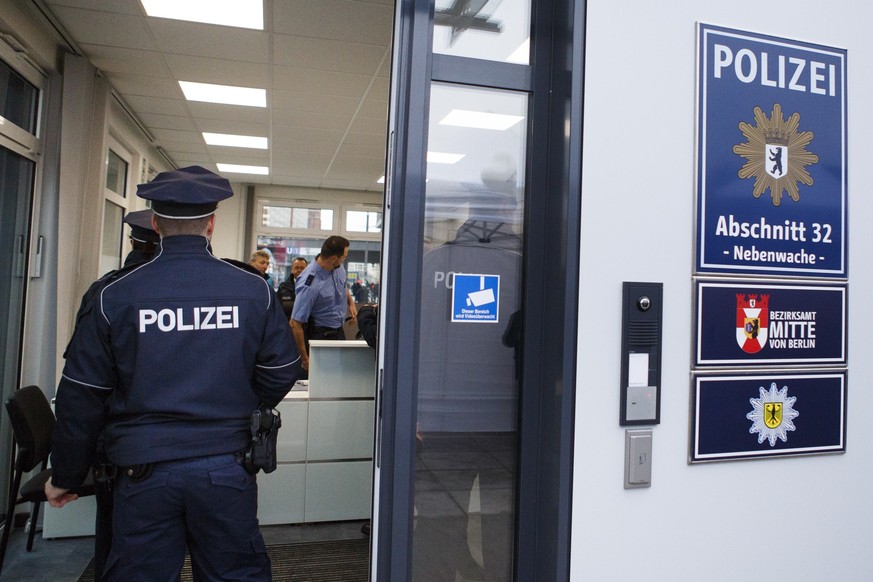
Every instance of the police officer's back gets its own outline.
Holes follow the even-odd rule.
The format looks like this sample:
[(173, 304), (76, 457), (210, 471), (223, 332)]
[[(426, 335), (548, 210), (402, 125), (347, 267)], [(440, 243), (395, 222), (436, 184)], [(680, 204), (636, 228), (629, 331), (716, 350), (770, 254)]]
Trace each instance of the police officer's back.
[[(137, 195), (152, 200), (162, 247), (153, 261), (136, 267), (106, 285), (76, 327), (57, 395), (57, 424), (52, 458), (55, 489), (46, 488), (53, 506), (67, 502), (62, 490), (77, 486), (87, 472), (96, 435), (103, 429), (107, 458), (121, 470), (115, 489), (113, 545), (106, 568), (106, 579), (152, 580), (172, 578), (181, 566), (187, 542), (199, 578), (213, 580), (235, 578), (241, 568), (258, 580), (270, 580), (269, 563), (256, 519), (257, 489), (254, 477), (241, 466), (243, 453), (250, 440), (249, 416), (259, 403), (278, 404), (299, 374), (299, 358), (286, 320), (273, 292), (264, 279), (214, 257), (208, 248), (218, 201), (233, 195), (228, 181), (197, 166), (160, 174), (151, 184), (141, 185)], [(109, 411), (104, 425), (101, 414), (104, 401)]]

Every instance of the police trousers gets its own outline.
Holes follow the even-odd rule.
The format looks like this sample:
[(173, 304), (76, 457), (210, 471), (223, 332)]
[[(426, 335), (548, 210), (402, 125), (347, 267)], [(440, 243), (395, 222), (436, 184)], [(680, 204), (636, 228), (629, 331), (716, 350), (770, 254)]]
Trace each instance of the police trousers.
[(138, 482), (120, 470), (114, 490), (113, 527), (112, 544), (103, 580), (129, 582), (176, 582), (183, 565), (186, 548), (190, 552), (194, 581), (272, 581), (270, 563), (257, 518), (257, 486), (255, 478), (241, 466), (239, 453), (156, 463), (150, 475)]

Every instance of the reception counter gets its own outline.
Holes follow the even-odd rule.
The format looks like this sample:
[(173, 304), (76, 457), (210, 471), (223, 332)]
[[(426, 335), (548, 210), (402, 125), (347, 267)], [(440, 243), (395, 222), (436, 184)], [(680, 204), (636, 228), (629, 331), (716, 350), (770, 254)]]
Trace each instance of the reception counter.
[(272, 474), (259, 474), (259, 520), (262, 525), (367, 519), (370, 515), (372, 490), (375, 384), (375, 359), (373, 350), (363, 341), (339, 341), (313, 340), (310, 344), (310, 369), (308, 382), (299, 382), (278, 407), (282, 417), (278, 448), (278, 467)]
[[(374, 428), (375, 376), (375, 352), (363, 341), (337, 341), (313, 340), (311, 344), (309, 380), (297, 383), (278, 407), (283, 419), (278, 439), (278, 467), (270, 474), (259, 473), (259, 520), (262, 525), (369, 519), (371, 508)], [(44, 504), (43, 538), (94, 535), (94, 497), (86, 497), (59, 510)]]

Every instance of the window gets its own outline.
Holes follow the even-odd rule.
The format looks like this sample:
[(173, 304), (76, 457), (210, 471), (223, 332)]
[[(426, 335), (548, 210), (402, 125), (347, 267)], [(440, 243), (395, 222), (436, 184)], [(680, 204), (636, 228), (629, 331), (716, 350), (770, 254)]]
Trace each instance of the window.
[(106, 181), (105, 188), (126, 199), (126, 188), (128, 169), (128, 163), (111, 149), (109, 148), (106, 163)]
[(121, 266), (124, 252), (124, 229), (122, 221), (130, 203), (127, 196), (130, 185), (131, 154), (114, 137), (108, 136), (105, 163), (104, 197), (100, 262), (98, 272), (102, 275)]
[(320, 252), (322, 243), (329, 236), (338, 234), (350, 240), (349, 258), (346, 263), (348, 288), (356, 290), (363, 303), (378, 301), (381, 264), (381, 242), (382, 220), (381, 206), (376, 204), (345, 204), (335, 205), (323, 204), (310, 200), (290, 200), (260, 199), (257, 203), (255, 230), (256, 248), (268, 250), (273, 256), (268, 272), (276, 287), (288, 277), (292, 260), (297, 257), (303, 257), (310, 263)]
[(0, 59), (0, 116), (33, 135), (36, 135), (39, 92), (38, 88), (12, 69)]
[(382, 229), (382, 212), (359, 210), (347, 210), (345, 217), (345, 230), (350, 233), (381, 233)]
[(300, 230), (331, 231), (334, 227), (334, 210), (330, 208), (306, 207), (296, 206), (291, 203), (286, 204), (269, 202), (262, 205), (261, 226), (267, 228), (274, 228)]

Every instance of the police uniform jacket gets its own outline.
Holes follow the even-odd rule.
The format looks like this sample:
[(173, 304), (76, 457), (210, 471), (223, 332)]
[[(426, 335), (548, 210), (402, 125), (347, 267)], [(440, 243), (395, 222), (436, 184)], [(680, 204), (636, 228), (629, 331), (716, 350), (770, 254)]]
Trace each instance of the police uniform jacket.
[[(79, 485), (87, 474), (98, 433), (103, 429), (107, 456), (112, 463), (121, 467), (162, 461), (221, 454), (243, 450), (250, 440), (249, 417), (260, 401), (275, 406), (293, 385), (299, 373), (299, 359), (289, 327), (274, 292), (263, 279), (212, 256), (206, 237), (185, 235), (163, 238), (157, 257), (109, 282), (81, 316), (67, 351), (65, 365), (57, 395), (58, 422), (55, 429), (52, 458), (54, 484), (65, 489)], [(108, 411), (103, 418), (104, 401)]]
[(305, 323), (312, 317), (315, 326), (335, 329), (342, 327), (348, 307), (348, 297), (345, 285), (346, 279), (346, 270), (341, 266), (331, 271), (326, 270), (319, 265), (316, 257), (297, 278), (295, 290), (296, 296), (291, 319)]

